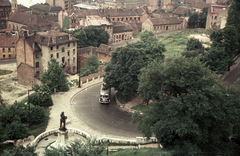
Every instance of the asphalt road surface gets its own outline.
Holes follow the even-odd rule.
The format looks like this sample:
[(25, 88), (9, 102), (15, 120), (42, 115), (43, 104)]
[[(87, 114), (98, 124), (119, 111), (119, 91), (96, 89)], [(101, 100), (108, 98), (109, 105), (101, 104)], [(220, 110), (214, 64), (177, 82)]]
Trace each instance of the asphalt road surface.
[(141, 133), (137, 131), (136, 126), (136, 125), (131, 122), (131, 118), (132, 114), (121, 110), (115, 102), (114, 100), (114, 96), (115, 92), (113, 88), (112, 90), (111, 99), (111, 103), (109, 104), (99, 104), (98, 100), (99, 98), (100, 84), (93, 86), (84, 90), (84, 91), (80, 92), (74, 97), (73, 98), (71, 102), (72, 108), (75, 113), (80, 120), (81, 120), (90, 127), (103, 133), (119, 136), (128, 137), (142, 137)]

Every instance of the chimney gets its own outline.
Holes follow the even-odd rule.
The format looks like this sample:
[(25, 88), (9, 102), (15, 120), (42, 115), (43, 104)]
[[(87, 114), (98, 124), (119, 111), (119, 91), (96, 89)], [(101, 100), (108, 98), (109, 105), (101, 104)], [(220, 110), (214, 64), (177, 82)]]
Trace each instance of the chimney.
[(73, 40), (72, 34), (69, 34), (69, 40)]
[(56, 44), (56, 37), (52, 37), (52, 44)]

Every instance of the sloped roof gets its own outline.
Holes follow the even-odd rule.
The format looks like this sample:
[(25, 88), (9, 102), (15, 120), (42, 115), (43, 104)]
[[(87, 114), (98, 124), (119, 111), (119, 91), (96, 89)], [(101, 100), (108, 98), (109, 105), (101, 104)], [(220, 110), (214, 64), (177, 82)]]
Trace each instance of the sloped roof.
[(96, 52), (97, 52), (109, 55), (111, 54), (111, 50), (112, 48), (108, 45), (102, 43), (96, 50)]
[(20, 4), (19, 6), (18, 4), (18, 11), (25, 12), (26, 11), (30, 11), (31, 9), (25, 6)]
[(40, 10), (44, 12), (48, 12), (50, 10), (50, 6), (45, 4), (35, 4), (29, 7), (34, 10), (35, 9), (36, 9)]
[(91, 26), (89, 25), (98, 26), (106, 25), (110, 26), (113, 24), (109, 22), (109, 20), (104, 17), (96, 16), (86, 16), (85, 25), (86, 26)]
[(211, 5), (212, 4), (205, 3), (202, 3), (198, 4), (193, 4), (192, 7), (195, 8), (202, 9), (206, 7), (210, 7)]
[(11, 6), (11, 4), (9, 0), (0, 0), (0, 6)]
[(32, 35), (33, 36), (29, 36), (25, 37), (25, 38), (27, 42), (31, 47), (33, 50), (34, 51), (41, 51), (41, 49), (35, 41), (34, 39), (36, 38)]
[(2, 34), (0, 36), (0, 47), (4, 47), (2, 48), (7, 47), (15, 47), (16, 45), (17, 40), (18, 42), (18, 37), (16, 35), (8, 34), (10, 35)]
[(72, 15), (73, 13), (78, 17), (83, 17), (92, 15), (96, 15), (104, 17), (112, 16), (111, 17), (128, 16), (141, 16), (147, 12), (142, 8), (138, 8), (140, 9), (100, 9), (98, 10), (94, 9), (90, 10), (92, 9), (86, 10), (69, 10), (67, 11), (69, 15)]
[[(73, 39), (70, 38), (68, 33), (62, 32), (55, 30), (51, 30), (53, 31), (40, 32), (39, 31), (35, 37), (35, 41), (39, 44), (50, 46), (55, 45), (65, 44), (70, 42), (74, 42), (78, 40), (77, 39), (73, 37), (71, 38)], [(53, 43), (53, 37), (55, 37), (56, 41), (56, 43)]]
[(50, 6), (49, 12), (58, 12), (62, 10), (62, 7), (58, 6), (52, 6), (51, 8)]
[(180, 7), (176, 8), (174, 12), (173, 13), (173, 14), (182, 15), (183, 15), (185, 10), (188, 12), (189, 9), (185, 7), (179, 6)]
[(123, 32), (132, 31), (133, 29), (130, 24), (123, 22), (116, 22), (114, 23), (113, 24), (113, 33), (118, 33)]
[(88, 47), (78, 48), (77, 51), (78, 54), (90, 53), (92, 51), (94, 54), (96, 52), (97, 48), (97, 47), (90, 46)]
[(176, 17), (170, 17), (168, 18), (150, 18), (150, 19), (154, 26), (159, 25), (175, 24), (179, 24), (182, 22)]

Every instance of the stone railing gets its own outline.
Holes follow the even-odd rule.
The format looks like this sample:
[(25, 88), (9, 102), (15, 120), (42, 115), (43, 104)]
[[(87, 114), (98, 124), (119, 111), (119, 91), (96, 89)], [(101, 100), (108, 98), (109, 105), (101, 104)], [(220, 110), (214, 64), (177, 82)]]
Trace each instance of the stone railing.
[(94, 81), (96, 79), (100, 79), (100, 77), (101, 77), (106, 73), (104, 72), (100, 72), (102, 73), (97, 73), (91, 74), (85, 77), (80, 78), (81, 80), (81, 85), (84, 83), (88, 83), (90, 81)]
[[(53, 129), (52, 129), (48, 131), (44, 132), (39, 135), (31, 142), (31, 146), (33, 146), (37, 145), (39, 141), (46, 137), (55, 133), (58, 133), (59, 129), (57, 128)], [(79, 134), (80, 135), (84, 137), (85, 138), (89, 138), (90, 136), (89, 134), (81, 130), (73, 128), (68, 128), (68, 132), (71, 133)]]

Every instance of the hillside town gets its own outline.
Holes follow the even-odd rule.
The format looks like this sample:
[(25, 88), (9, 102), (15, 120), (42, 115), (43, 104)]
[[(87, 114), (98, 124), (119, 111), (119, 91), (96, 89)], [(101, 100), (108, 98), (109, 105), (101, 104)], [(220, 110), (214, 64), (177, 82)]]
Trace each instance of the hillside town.
[[(233, 149), (230, 155), (234, 155), (240, 151), (239, 126), (239, 120), (235, 116), (240, 114), (239, 98), (240, 72), (239, 46), (240, 42), (240, 29), (239, 24), (240, 2), (236, 0), (70, 0), (48, 0), (44, 3), (38, 3), (27, 7), (15, 0), (0, 0), (0, 67), (1, 75), (0, 79), (1, 99), (0, 115), (2, 134), (0, 146), (0, 154), (14, 153), (18, 150), (27, 152), (32, 150), (33, 155), (51, 155), (51, 149), (57, 149), (64, 153), (64, 147), (73, 148), (73, 141), (79, 149), (85, 148), (88, 156), (94, 153), (109, 155), (120, 149), (137, 149), (146, 148), (160, 150), (152, 155), (167, 154), (165, 149), (172, 149), (180, 155), (220, 155), (229, 149)], [(80, 144), (76, 143), (75, 139), (83, 140)], [(13, 150), (6, 151), (7, 145)], [(25, 113), (19, 114), (20, 110), (25, 110)], [(208, 114), (214, 109), (216, 113)], [(90, 146), (94, 147), (91, 154)], [(26, 128), (16, 128), (20, 125)], [(175, 155), (171, 150), (170, 155)], [(230, 89), (225, 86), (234, 87)]]

